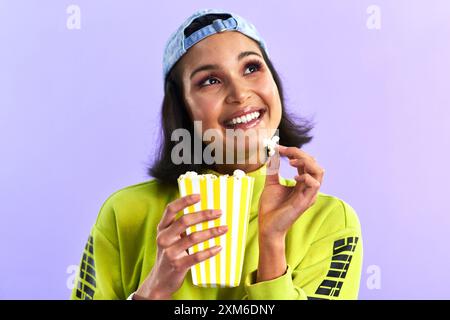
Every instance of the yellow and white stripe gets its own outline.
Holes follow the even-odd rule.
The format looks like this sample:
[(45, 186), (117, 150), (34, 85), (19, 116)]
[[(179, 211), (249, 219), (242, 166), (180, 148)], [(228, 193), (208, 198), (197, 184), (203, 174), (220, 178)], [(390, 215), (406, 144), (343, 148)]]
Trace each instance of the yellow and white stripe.
[(240, 284), (246, 241), (247, 229), (251, 199), (253, 191), (254, 178), (249, 176), (238, 178), (231, 176), (220, 176), (216, 178), (206, 178), (200, 175), (196, 177), (186, 177), (178, 180), (180, 195), (183, 196), (194, 193), (198, 193), (202, 196), (200, 202), (185, 209), (185, 214), (207, 209), (222, 209), (222, 215), (219, 219), (195, 225), (187, 229), (187, 234), (220, 225), (228, 225), (228, 232), (224, 236), (209, 240), (189, 248), (189, 255), (220, 244), (222, 248), (221, 252), (212, 258), (191, 267), (192, 280), (194, 285), (205, 287), (234, 287)]

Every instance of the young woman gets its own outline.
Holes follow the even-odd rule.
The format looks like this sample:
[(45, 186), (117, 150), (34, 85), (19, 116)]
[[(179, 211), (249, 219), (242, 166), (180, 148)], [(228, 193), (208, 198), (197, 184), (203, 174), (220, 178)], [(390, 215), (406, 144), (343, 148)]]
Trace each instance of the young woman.
[[(152, 180), (125, 188), (114, 193), (103, 204), (84, 251), (79, 276), (72, 294), (74, 299), (355, 299), (358, 295), (362, 263), (362, 243), (360, 223), (353, 208), (338, 198), (318, 192), (324, 176), (324, 170), (313, 157), (299, 148), (310, 140), (311, 126), (304, 122), (295, 122), (285, 111), (281, 82), (268, 56), (267, 47), (253, 25), (238, 15), (218, 10), (200, 10), (188, 18), (169, 39), (164, 54), (164, 71), (165, 93), (162, 109), (163, 138), (159, 156), (149, 171)], [(191, 267), (218, 254), (221, 248), (213, 247), (190, 255), (186, 251), (194, 245), (223, 235), (228, 231), (226, 226), (216, 227), (186, 235), (186, 229), (191, 226), (218, 218), (221, 212), (215, 210), (204, 210), (193, 214), (179, 215), (184, 209), (200, 201), (199, 195), (180, 197), (176, 179), (188, 170), (200, 173), (231, 174), (236, 168), (255, 178), (240, 286), (230, 288), (207, 288), (194, 286), (189, 272)], [(223, 145), (223, 153), (235, 152), (246, 161), (240, 161), (207, 163), (193, 160), (199, 154), (192, 150), (189, 164), (174, 161), (174, 149), (177, 143), (171, 139), (173, 131), (181, 128), (192, 134), (192, 140), (210, 130), (216, 134), (216, 143)], [(238, 129), (245, 133), (251, 130), (266, 131), (271, 138), (277, 131), (280, 138), (277, 154), (268, 161), (259, 159), (250, 149), (251, 144), (261, 145), (262, 136), (253, 137), (243, 146), (227, 150), (225, 146), (230, 140), (226, 133)], [(278, 176), (280, 157), (286, 157), (298, 173), (292, 180)], [(203, 139), (202, 152), (209, 143)]]

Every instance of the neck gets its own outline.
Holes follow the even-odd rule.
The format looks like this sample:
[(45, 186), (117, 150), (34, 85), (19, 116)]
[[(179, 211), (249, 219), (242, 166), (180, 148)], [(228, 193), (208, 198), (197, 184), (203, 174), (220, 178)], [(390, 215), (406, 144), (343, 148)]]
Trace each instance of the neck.
[(235, 151), (233, 161), (230, 163), (226, 163), (229, 160), (224, 153), (223, 159), (227, 159), (227, 161), (222, 164), (214, 164), (213, 170), (221, 174), (233, 175), (234, 171), (238, 169), (243, 171), (247, 173), (255, 171), (263, 166), (267, 160), (267, 159), (263, 157), (260, 153), (256, 152), (251, 152), (247, 151), (239, 153), (240, 152)]
[(227, 164), (215, 165), (214, 170), (220, 174), (224, 174), (233, 175), (234, 171), (234, 170), (239, 169), (247, 173), (250, 172), (254, 171), (262, 167), (265, 164), (258, 163), (256, 164)]

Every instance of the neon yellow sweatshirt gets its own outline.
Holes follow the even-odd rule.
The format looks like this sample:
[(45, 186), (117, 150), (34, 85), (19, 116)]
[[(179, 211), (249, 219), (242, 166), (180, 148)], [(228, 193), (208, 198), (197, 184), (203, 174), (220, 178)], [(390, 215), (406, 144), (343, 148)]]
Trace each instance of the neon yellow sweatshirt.
[[(207, 300), (222, 299), (277, 299), (281, 300), (308, 299), (357, 299), (358, 295), (362, 264), (363, 248), (359, 219), (352, 207), (340, 199), (320, 192), (315, 203), (301, 215), (291, 228), (286, 237), (286, 256), (288, 268), (285, 274), (273, 280), (255, 283), (258, 260), (258, 202), (264, 186), (266, 165), (253, 172), (246, 173), (255, 178), (242, 275), (240, 286), (232, 288), (208, 288), (193, 286), (189, 270), (181, 288), (173, 295), (173, 299), (203, 299)], [(125, 299), (139, 287), (152, 269), (156, 258), (156, 229), (167, 204), (179, 197), (178, 186), (169, 187), (161, 185), (157, 180), (151, 180), (124, 188), (112, 194), (104, 203), (93, 226), (83, 253), (79, 273), (70, 299)], [(295, 185), (295, 180), (280, 178), (280, 183), (289, 186)]]

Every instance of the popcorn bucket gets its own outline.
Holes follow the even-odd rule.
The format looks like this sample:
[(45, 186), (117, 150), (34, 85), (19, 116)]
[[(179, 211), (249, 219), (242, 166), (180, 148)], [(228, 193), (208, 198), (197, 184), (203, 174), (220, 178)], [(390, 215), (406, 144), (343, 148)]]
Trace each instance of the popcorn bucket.
[(224, 235), (206, 241), (189, 248), (189, 255), (219, 245), (223, 249), (216, 255), (191, 267), (192, 280), (194, 285), (202, 287), (237, 287), (240, 283), (245, 249), (250, 207), (253, 190), (254, 178), (249, 176), (238, 177), (225, 175), (218, 177), (214, 175), (208, 174), (189, 177), (180, 176), (178, 183), (180, 195), (201, 194), (201, 201), (185, 209), (184, 214), (191, 213), (207, 209), (222, 209), (222, 216), (216, 220), (204, 222), (188, 228), (186, 232), (188, 235), (194, 232), (222, 225), (228, 225), (228, 232)]

